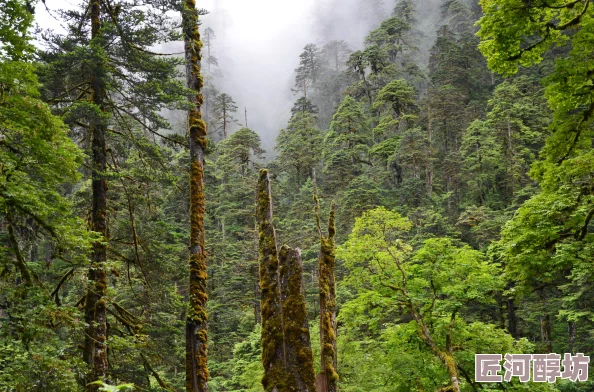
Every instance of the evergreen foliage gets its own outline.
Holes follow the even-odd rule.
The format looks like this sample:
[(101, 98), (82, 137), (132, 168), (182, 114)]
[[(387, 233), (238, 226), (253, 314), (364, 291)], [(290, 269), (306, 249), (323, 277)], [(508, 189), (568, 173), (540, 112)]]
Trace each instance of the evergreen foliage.
[[(292, 104), (287, 106), (286, 126), (274, 136), (274, 151), (265, 151), (262, 131), (236, 121), (238, 107), (221, 70), (226, 67), (216, 48), (228, 32), (200, 25), (200, 2), (90, 0), (73, 9), (55, 12), (65, 32), (42, 31), (43, 50), (32, 45), (33, 0), (2, 0), (0, 8), (0, 391), (113, 391), (133, 388), (149, 391), (351, 392), (520, 390), (541, 391), (588, 391), (593, 382), (519, 383), (516, 379), (500, 384), (475, 382), (475, 353), (594, 353), (594, 270), (593, 47), (594, 12), (589, 1), (447, 0), (423, 4), (416, 0), (343, 3), (371, 26), (359, 46), (336, 37), (307, 44), (296, 56)], [(174, 41), (184, 41), (184, 57), (155, 49)], [(339, 19), (344, 8), (330, 12)]]

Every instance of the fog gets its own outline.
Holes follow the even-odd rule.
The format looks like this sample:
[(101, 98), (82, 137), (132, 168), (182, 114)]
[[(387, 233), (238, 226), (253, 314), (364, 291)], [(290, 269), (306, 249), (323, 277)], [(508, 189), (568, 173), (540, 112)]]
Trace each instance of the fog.
[[(274, 140), (279, 130), (286, 126), (290, 116), (290, 110), (296, 98), (291, 91), (294, 81), (294, 69), (298, 66), (300, 54), (307, 43), (323, 44), (331, 39), (344, 39), (354, 49), (362, 46), (364, 37), (374, 24), (378, 24), (381, 18), (374, 15), (386, 15), (386, 6), (376, 0), (361, 1), (313, 0), (290, 1), (268, 0), (211, 0), (201, 3), (210, 13), (202, 18), (204, 28), (210, 27), (216, 32), (216, 39), (213, 44), (213, 54), (217, 57), (222, 75), (215, 83), (221, 91), (226, 92), (234, 98), (239, 108), (236, 118), (240, 123), (244, 123), (244, 108), (247, 108), (249, 127), (260, 134), (268, 156), (273, 155)], [(362, 17), (361, 10), (375, 3), (374, 11)]]
[[(394, 5), (394, 0), (302, 0), (298, 1), (268, 0), (207, 0), (198, 2), (198, 7), (207, 9), (210, 13), (202, 18), (202, 30), (210, 26), (216, 33), (211, 52), (218, 58), (220, 76), (213, 80), (219, 91), (229, 93), (235, 100), (239, 109), (235, 117), (240, 124), (244, 124), (244, 108), (248, 109), (248, 126), (260, 134), (268, 156), (273, 155), (274, 140), (279, 130), (286, 126), (292, 105), (296, 98), (291, 91), (294, 78), (294, 69), (298, 66), (300, 53), (307, 43), (323, 44), (331, 39), (341, 39), (347, 41), (353, 50), (360, 48), (367, 33), (387, 16)], [(58, 21), (49, 14), (40, 2), (36, 10), (36, 20), (40, 27), (61, 30)], [(74, 7), (77, 2), (65, 0), (46, 1), (49, 10)], [(182, 43), (171, 43), (163, 50), (179, 52), (183, 50)]]

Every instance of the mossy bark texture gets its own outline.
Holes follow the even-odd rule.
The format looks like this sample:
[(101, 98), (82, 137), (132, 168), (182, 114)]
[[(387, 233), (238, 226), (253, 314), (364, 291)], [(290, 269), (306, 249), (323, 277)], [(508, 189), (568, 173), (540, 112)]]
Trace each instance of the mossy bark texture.
[[(85, 299), (85, 321), (87, 325), (85, 333), (85, 340), (83, 358), (89, 367), (90, 372), (87, 378), (88, 382), (105, 379), (108, 368), (106, 339), (107, 339), (106, 301), (107, 277), (105, 264), (107, 259), (106, 252), (107, 248), (104, 241), (93, 243), (91, 266), (88, 275), (89, 282)], [(92, 230), (102, 235), (105, 241), (107, 238), (107, 184), (105, 178), (107, 165), (105, 131), (107, 126), (100, 120), (90, 125), (92, 155), (92, 205), (91, 226)], [(101, 10), (100, 0), (91, 0), (89, 5), (91, 18), (91, 48), (95, 62), (91, 65), (90, 80), (92, 102), (104, 112), (105, 82), (102, 76), (105, 72), (100, 48), (102, 43), (100, 14)], [(98, 386), (88, 386), (90, 391), (97, 390)]]
[(286, 391), (297, 392), (315, 392), (315, 373), (313, 363), (313, 353), (311, 348), (310, 333), (307, 318), (305, 299), (303, 289), (302, 272), (302, 263), (300, 251), (284, 245), (279, 252), (279, 263), (280, 291), (284, 329), (284, 335), (286, 351)]
[(335, 257), (335, 208), (333, 203), (330, 213), (328, 224), (328, 235), (324, 236), (320, 234), (320, 248), (318, 268), (319, 285), (320, 317), (321, 370), (321, 372), (317, 377), (316, 384), (319, 392), (337, 392), (337, 385), (338, 375), (336, 371), (337, 367), (337, 348), (336, 343), (337, 325), (336, 316)]
[(261, 170), (257, 188), (257, 206), (256, 215), (259, 228), (259, 270), (261, 301), (262, 339), (262, 361), (264, 369), (264, 375), (262, 381), (265, 392), (285, 391), (285, 350), (281, 306), (281, 299), (279, 293), (279, 262), (275, 231), (272, 222), (273, 215), (269, 176), (267, 170)]
[(182, 26), (184, 35), (187, 87), (194, 91), (190, 99), (194, 104), (188, 115), (190, 159), (190, 255), (189, 263), (190, 277), (189, 305), (186, 322), (186, 392), (201, 392), (208, 391), (208, 381), (209, 375), (207, 363), (207, 320), (206, 305), (207, 301), (206, 286), (206, 262), (204, 222), (205, 205), (204, 184), (204, 152), (207, 143), (206, 134), (206, 125), (202, 118), (201, 109), (204, 99), (202, 93), (203, 81), (200, 65), (202, 44), (198, 27), (198, 11), (194, 0), (185, 0), (182, 15)]
[(262, 360), (264, 368), (263, 387), (266, 392), (315, 392), (315, 376), (308, 324), (303, 290), (301, 256), (298, 250), (284, 246), (278, 250), (275, 231), (272, 223), (273, 215), (269, 176), (267, 170), (261, 170), (257, 191), (257, 218), (259, 229), (259, 265), (261, 300), (262, 340)]

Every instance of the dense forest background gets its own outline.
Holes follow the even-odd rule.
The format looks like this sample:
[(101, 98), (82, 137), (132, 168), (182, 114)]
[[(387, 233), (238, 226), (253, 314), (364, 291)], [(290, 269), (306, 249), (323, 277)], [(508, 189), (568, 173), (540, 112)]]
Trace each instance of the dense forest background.
[[(307, 44), (292, 62), (294, 81), (283, 94), (292, 94), (290, 119), (273, 138), (250, 123), (249, 96), (237, 105), (217, 54), (220, 32), (205, 23), (200, 25), (204, 103), (201, 108), (208, 132), (204, 171), (208, 312), (209, 391), (262, 391), (261, 300), (256, 194), (260, 168), (269, 170), (277, 243), (301, 249), (303, 287), (316, 373), (320, 371), (319, 252), (331, 206), (335, 204), (338, 390), (346, 392), (451, 390), (452, 371), (458, 375), (460, 390), (594, 390), (591, 382), (478, 384), (474, 380), (474, 353), (594, 353), (594, 232), (594, 156), (592, 151), (594, 99), (594, 14), (589, 1), (445, 0), (440, 2), (367, 0), (359, 2), (332, 2), (317, 10), (319, 20), (339, 20), (345, 6), (370, 26), (361, 43), (330, 22), (316, 26), (320, 40)], [(92, 2), (54, 13), (64, 31), (37, 30), (33, 46), (33, 2), (18, 0), (0, 1), (0, 391), (83, 391), (89, 369), (84, 355), (90, 322), (84, 319), (89, 287), (97, 284), (89, 255), (101, 245), (106, 251), (103, 304), (106, 310), (108, 383), (131, 383), (143, 391), (184, 390), (185, 328), (190, 294), (188, 270), (190, 228), (188, 172), (190, 165), (185, 114), (189, 109), (183, 53), (166, 51), (182, 39), (178, 9), (170, 1), (96, 1), (102, 17), (92, 26)], [(95, 169), (90, 164), (98, 127), (105, 130), (106, 225), (103, 237), (91, 230)], [(99, 74), (103, 81), (100, 103), (92, 76)]]

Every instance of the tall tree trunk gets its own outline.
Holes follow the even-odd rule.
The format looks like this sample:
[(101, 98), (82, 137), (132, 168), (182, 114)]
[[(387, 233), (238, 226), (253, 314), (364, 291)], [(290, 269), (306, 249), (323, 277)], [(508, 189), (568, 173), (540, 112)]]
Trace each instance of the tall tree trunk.
[[(106, 302), (107, 275), (105, 265), (107, 258), (105, 241), (107, 237), (107, 185), (105, 177), (105, 173), (107, 166), (105, 133), (106, 126), (102, 119), (97, 119), (90, 125), (92, 156), (92, 205), (91, 226), (92, 230), (102, 235), (103, 239), (93, 244), (91, 264), (88, 275), (89, 282), (85, 299), (85, 321), (87, 325), (85, 333), (85, 339), (83, 359), (91, 369), (87, 379), (88, 382), (105, 379), (108, 367), (106, 339), (107, 339)], [(102, 76), (105, 66), (101, 50), (101, 41), (100, 0), (90, 0), (91, 28), (91, 47), (94, 62), (91, 66), (90, 74), (91, 100), (100, 110), (104, 112), (105, 82)], [(98, 390), (98, 386), (89, 386), (90, 391)]]
[(337, 367), (337, 353), (336, 338), (337, 332), (336, 309), (335, 266), (336, 262), (335, 257), (335, 243), (334, 238), (336, 230), (335, 225), (335, 207), (332, 203), (328, 224), (328, 237), (323, 236), (320, 229), (320, 249), (318, 266), (320, 317), (321, 372), (317, 378), (318, 392), (337, 392), (337, 385), (338, 375), (336, 371)]
[(282, 316), (282, 304), (279, 289), (279, 277), (278, 272), (279, 262), (275, 231), (272, 222), (273, 217), (270, 181), (267, 170), (261, 170), (257, 190), (257, 206), (256, 213), (259, 229), (259, 269), (261, 304), (262, 336), (262, 361), (264, 369), (264, 375), (262, 379), (263, 388), (267, 392), (281, 392), (286, 390), (285, 381), (286, 352), (283, 332), (284, 328)]
[(188, 113), (190, 160), (190, 243), (189, 247), (190, 253), (189, 265), (190, 275), (189, 309), (186, 322), (186, 392), (201, 392), (208, 391), (207, 343), (206, 284), (206, 257), (204, 241), (205, 234), (204, 226), (205, 201), (203, 180), (204, 174), (204, 152), (207, 143), (206, 134), (206, 125), (202, 118), (201, 109), (204, 99), (202, 94), (203, 80), (200, 70), (201, 52), (202, 44), (198, 27), (198, 11), (194, 0), (185, 0), (182, 18), (186, 66), (187, 87), (195, 91), (190, 100), (196, 105)]
[(305, 299), (303, 290), (302, 273), (303, 273), (301, 255), (299, 249), (292, 249), (284, 245), (279, 252), (279, 263), (280, 295), (282, 306), (282, 313), (284, 328), (284, 335), (286, 351), (286, 391), (301, 392), (315, 392), (315, 375), (308, 322), (307, 317)]

